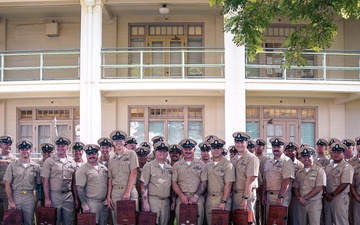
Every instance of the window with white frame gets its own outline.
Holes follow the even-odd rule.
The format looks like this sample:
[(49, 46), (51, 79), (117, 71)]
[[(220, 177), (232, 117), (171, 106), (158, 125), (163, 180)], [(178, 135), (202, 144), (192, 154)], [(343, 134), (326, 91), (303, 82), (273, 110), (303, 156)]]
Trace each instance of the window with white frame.
[[(132, 106), (129, 108), (130, 112), (130, 135), (134, 136), (139, 143), (143, 141), (151, 141), (152, 137), (159, 135), (164, 136), (166, 140), (168, 140), (169, 144), (177, 144), (184, 138), (191, 138), (200, 143), (203, 138), (203, 106), (158, 106), (154, 107), (144, 106)], [(200, 155), (199, 151), (196, 152)]]
[[(252, 139), (261, 138), (268, 141), (272, 136), (279, 136), (279, 134), (288, 141), (294, 141), (298, 143), (305, 143), (314, 146), (316, 137), (316, 107), (264, 107), (248, 106), (246, 110), (246, 116), (247, 120), (246, 125), (246, 132), (249, 133)], [(269, 142), (267, 147), (270, 148)]]
[(80, 122), (80, 113), (78, 107), (69, 107), (65, 108), (18, 108), (18, 139), (25, 138), (31, 140), (34, 144), (33, 152), (40, 152), (38, 147), (41, 143), (48, 142), (52, 143), (54, 139), (58, 136), (63, 136), (67, 137), (72, 141), (78, 141), (80, 138), (79, 132)]

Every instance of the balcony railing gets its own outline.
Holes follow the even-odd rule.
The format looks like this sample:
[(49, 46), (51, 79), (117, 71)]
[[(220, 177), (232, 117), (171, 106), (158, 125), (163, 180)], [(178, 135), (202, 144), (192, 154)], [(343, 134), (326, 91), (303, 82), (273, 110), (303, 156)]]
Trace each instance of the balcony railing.
[(309, 51), (305, 51), (302, 56), (306, 61), (306, 65), (299, 67), (297, 65), (293, 65), (289, 68), (282, 67), (281, 65), (284, 60), (284, 49), (271, 49), (269, 48), (258, 54), (253, 62), (246, 62), (246, 78), (253, 79), (273, 79), (294, 80), (298, 79), (309, 80), (318, 80), (329, 81), (333, 80), (352, 81), (360, 81), (360, 51), (325, 51), (319, 52)]
[[(225, 61), (224, 56), (225, 52), (223, 48), (196, 47), (196, 48), (186, 47), (182, 48), (127, 48), (105, 49), (101, 50), (101, 78), (106, 79), (190, 79), (225, 78)], [(280, 66), (284, 58), (283, 49), (264, 49), (264, 52), (259, 53), (253, 62), (245, 61), (246, 72), (245, 76), (249, 79), (315, 80), (328, 81), (334, 80), (351, 81), (360, 81), (360, 51), (329, 51), (317, 52), (305, 51), (303, 56), (307, 63), (301, 67), (294, 65), (289, 68), (284, 68)], [(74, 50), (30, 51), (22, 51), (0, 52), (0, 82), (12, 81), (47, 80), (78, 80), (80, 76), (80, 52), (78, 48)]]
[(159, 48), (153, 47), (148, 48), (127, 48), (103, 49), (102, 54), (102, 78), (126, 78), (145, 79), (158, 78), (167, 79), (176, 78), (180, 79), (191, 78), (224, 78), (224, 68), (225, 64), (224, 59), (224, 48), (218, 48), (198, 47), (194, 48), (188, 47), (181, 48), (163, 47)]
[(35, 80), (39, 81), (46, 80), (75, 80), (80, 78), (80, 54), (78, 49), (74, 50), (67, 50), (45, 51), (18, 51), (0, 52), (0, 81), (30, 81)]

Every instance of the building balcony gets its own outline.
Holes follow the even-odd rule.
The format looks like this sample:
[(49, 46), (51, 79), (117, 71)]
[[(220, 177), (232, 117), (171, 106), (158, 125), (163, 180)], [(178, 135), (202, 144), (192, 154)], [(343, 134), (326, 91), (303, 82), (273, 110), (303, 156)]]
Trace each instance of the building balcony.
[[(101, 79), (131, 79), (135, 80), (162, 79), (225, 79), (225, 48), (198, 47), (194, 48), (187, 47), (169, 48), (153, 48), (124, 48), (102, 49), (101, 54), (102, 58), (101, 67)], [(253, 62), (244, 61), (246, 81), (255, 80), (292, 80), (323, 81), (360, 81), (360, 51), (337, 51), (305, 52), (303, 56), (306, 61), (306, 65), (299, 67), (294, 65), (289, 68), (284, 68), (280, 65), (284, 59), (283, 49), (264, 49), (264, 51), (258, 54)], [(16, 51), (0, 52), (0, 79), (1, 83), (27, 81), (80, 80), (80, 49), (67, 49), (65, 50), (39, 51)]]

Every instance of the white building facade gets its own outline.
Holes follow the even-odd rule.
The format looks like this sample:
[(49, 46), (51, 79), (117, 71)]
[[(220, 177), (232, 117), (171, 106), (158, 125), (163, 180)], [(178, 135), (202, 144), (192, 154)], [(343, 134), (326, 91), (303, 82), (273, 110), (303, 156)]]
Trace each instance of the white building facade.
[[(86, 143), (95, 143), (101, 136), (108, 136), (114, 129), (120, 129), (137, 138), (138, 142), (151, 140), (154, 135), (163, 135), (173, 144), (188, 136), (200, 142), (207, 134), (214, 134), (226, 140), (229, 145), (233, 143), (232, 133), (236, 131), (247, 131), (253, 139), (258, 138), (268, 139), (274, 136), (282, 136), (288, 140), (314, 145), (316, 138), (354, 138), (360, 135), (358, 112), (360, 108), (360, 51), (354, 51), (360, 49), (360, 23), (356, 21), (336, 19), (339, 30), (331, 49), (319, 53), (309, 52), (304, 56), (307, 61), (306, 67), (281, 68), (282, 54), (281, 43), (288, 32), (299, 27), (280, 20), (275, 23), (264, 33), (266, 40), (264, 52), (259, 54), (254, 62), (248, 62), (244, 48), (233, 45), (231, 35), (223, 32), (223, 18), (218, 7), (210, 7), (207, 0), (185, 0), (180, 3), (172, 1), (166, 3), (153, 0), (132, 1), (114, 0), (2, 0), (0, 6), (0, 134), (9, 134), (17, 139), (29, 138), (38, 146), (43, 142), (52, 140), (58, 135), (64, 135), (73, 140), (80, 140)], [(160, 14), (159, 9), (163, 7), (169, 8), (169, 14)]]

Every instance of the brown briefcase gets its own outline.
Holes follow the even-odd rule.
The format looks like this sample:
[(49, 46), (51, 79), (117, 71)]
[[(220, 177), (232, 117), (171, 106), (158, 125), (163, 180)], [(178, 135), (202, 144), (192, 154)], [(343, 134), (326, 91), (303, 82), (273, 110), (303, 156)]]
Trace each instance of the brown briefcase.
[(212, 215), (211, 214), (212, 225), (228, 225), (229, 223), (230, 215), (230, 211), (226, 210), (213, 209), (211, 213)]
[(37, 225), (44, 224), (50, 224), (54, 225), (56, 224), (57, 208), (39, 207), (36, 211)]
[(22, 211), (20, 210), (13, 209), (9, 209), (4, 212), (4, 219), (3, 224), (6, 225), (22, 225)]
[(270, 225), (274, 224), (281, 225), (286, 225), (287, 222), (288, 208), (283, 206), (274, 205), (270, 205), (269, 207), (269, 211), (268, 215), (267, 224)]
[(253, 218), (252, 211), (250, 210), (243, 210), (237, 209), (235, 210), (234, 211), (234, 216), (233, 221), (234, 225), (244, 225), (253, 224)]
[(142, 225), (153, 225), (157, 223), (156, 218), (157, 220), (157, 213), (153, 212), (147, 212), (139, 211), (138, 214), (138, 220), (137, 224)]
[(198, 212), (197, 207), (198, 207), (197, 204), (180, 204), (180, 210), (179, 221), (179, 225), (197, 225)]
[(131, 200), (120, 200), (116, 202), (117, 206), (117, 224), (136, 224), (136, 210), (135, 201)]
[(96, 213), (78, 213), (77, 216), (77, 225), (96, 225)]

